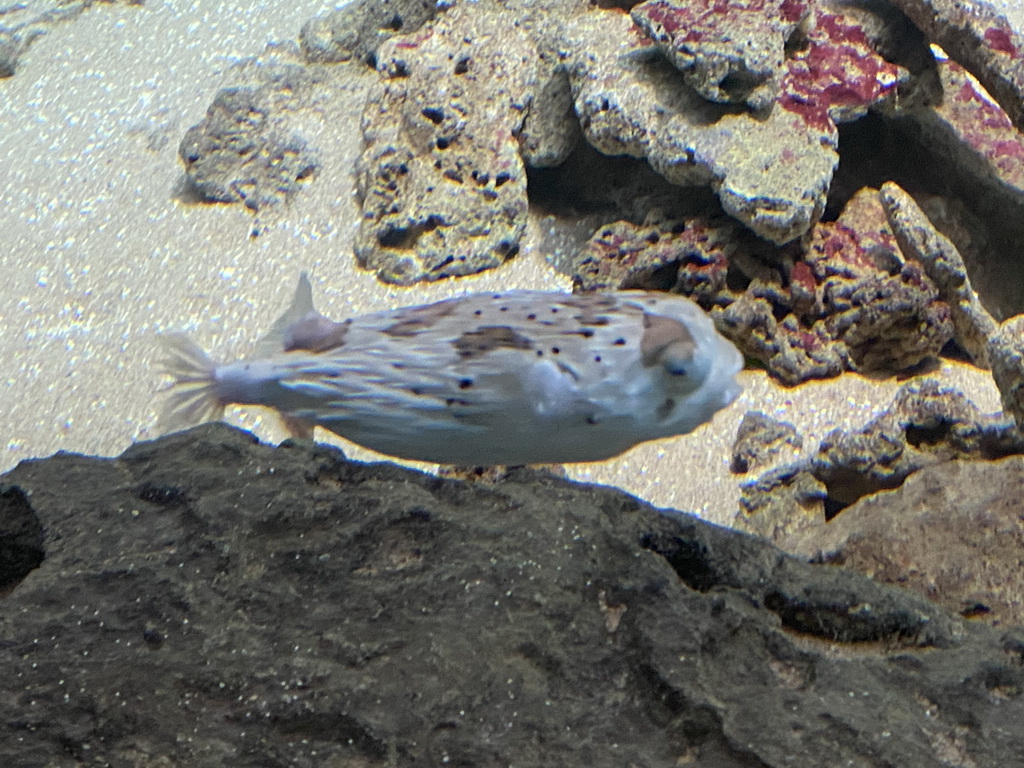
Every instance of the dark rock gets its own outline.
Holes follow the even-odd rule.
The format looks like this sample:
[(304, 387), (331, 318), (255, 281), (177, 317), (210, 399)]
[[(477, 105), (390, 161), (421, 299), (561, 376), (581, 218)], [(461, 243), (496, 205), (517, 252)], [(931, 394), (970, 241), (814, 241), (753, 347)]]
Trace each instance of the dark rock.
[(968, 353), (975, 364), (984, 368), (989, 368), (988, 345), (999, 325), (982, 305), (973, 289), (965, 266), (956, 247), (947, 238), (937, 231), (910, 195), (891, 182), (883, 186), (879, 194), (889, 222), (904, 256), (921, 264), (949, 308), (957, 342)]
[(893, 492), (881, 493), (862, 499), (824, 527), (808, 533), (795, 551), (856, 569), (877, 580), (910, 588), (950, 610), (997, 625), (1024, 624), (1024, 571), (1021, 567), (1021, 553), (1024, 549), (1024, 520), (1020, 513), (1020, 489), (1024, 484), (1024, 457), (1014, 456), (994, 462), (956, 461), (920, 470)]
[(302, 113), (309, 110), (333, 88), (327, 72), (293, 62), (295, 55), (284, 48), (271, 52), (268, 63), (253, 62), (250, 71), (257, 85), (224, 88), (217, 93), (202, 122), (190, 128), (181, 141), (179, 151), (189, 185), (203, 200), (219, 202), (242, 202), (254, 212), (282, 204), (313, 176), (318, 166), (317, 153), (299, 129)]
[(133, 447), (115, 460), (66, 455), (24, 463), (3, 478), (5, 493), (21, 493), (46, 532), (45, 559), (5, 597), (0, 618), (0, 718), (4, 756), (11, 765), (91, 764), (220, 766), (425, 765), (593, 765), (822, 766), (822, 755), (842, 765), (943, 766), (951, 755), (978, 768), (1011, 765), (1024, 750), (1024, 634), (964, 622), (917, 596), (839, 568), (802, 563), (760, 541), (678, 513), (653, 510), (623, 493), (520, 470), (492, 487), (441, 479), (388, 465), (347, 462), (337, 451), (307, 443), (270, 448), (224, 425), (211, 425)]
[(903, 386), (888, 409), (857, 430), (835, 430), (826, 435), (814, 452), (800, 462), (772, 471), (743, 487), (738, 527), (765, 536), (785, 550), (807, 554), (805, 542), (815, 542), (815, 534), (825, 529), (826, 521), (842, 513), (857, 500), (874, 493), (899, 487), (910, 476), (923, 468), (966, 459), (993, 459), (1024, 452), (1024, 440), (1009, 418), (985, 415), (958, 390), (941, 387), (935, 380), (926, 379)]

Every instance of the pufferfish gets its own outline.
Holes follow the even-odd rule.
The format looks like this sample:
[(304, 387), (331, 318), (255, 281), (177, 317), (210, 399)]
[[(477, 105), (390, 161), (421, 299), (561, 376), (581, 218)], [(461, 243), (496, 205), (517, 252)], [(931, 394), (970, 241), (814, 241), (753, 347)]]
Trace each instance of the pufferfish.
[(689, 299), (675, 295), (637, 291), (580, 294), (532, 291), (472, 294), (435, 303), (373, 313), (335, 323), (314, 309), (310, 283), (303, 272), (292, 304), (247, 360), (218, 365), (182, 333), (166, 336), (165, 372), (174, 377), (162, 422), (173, 429), (219, 418), (227, 404), (263, 405), (279, 412), (295, 435), (310, 436), (315, 425), (377, 452), (406, 459), (466, 466), (585, 462), (606, 460), (641, 442), (689, 433), (737, 398), (741, 388), (735, 378), (744, 361), (734, 345), (717, 333), (709, 317)]

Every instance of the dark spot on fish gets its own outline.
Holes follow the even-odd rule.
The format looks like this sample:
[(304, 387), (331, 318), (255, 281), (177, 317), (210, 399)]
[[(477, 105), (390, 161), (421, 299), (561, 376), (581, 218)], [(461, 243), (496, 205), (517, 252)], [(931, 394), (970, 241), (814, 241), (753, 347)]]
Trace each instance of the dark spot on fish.
[(474, 315), (478, 316), (482, 315), (482, 310), (478, 310), (480, 309), (474, 311)]
[(423, 389), (420, 387), (409, 387), (408, 390), (413, 395), (419, 396), (423, 394)]
[(406, 368), (405, 364), (396, 362), (394, 362), (390, 365), (396, 370), (403, 370)]
[(472, 387), (473, 383), (472, 379), (465, 378), (460, 380), (459, 385), (459, 389), (467, 389)]
[(536, 320), (537, 315), (532, 313), (527, 315), (526, 319), (530, 321), (532, 321)]
[(556, 347), (552, 347), (551, 350), (552, 354), (556, 355), (560, 353), (560, 348)]
[(481, 356), (498, 349), (516, 349), (527, 350), (535, 348), (529, 338), (518, 333), (508, 326), (481, 326), (480, 328), (462, 334), (454, 343), (455, 348), (462, 359), (469, 359)]
[(593, 337), (595, 332), (590, 329), (581, 329), (583, 330), (568, 331), (565, 335), (578, 335), (584, 338), (589, 338)]
[(594, 361), (595, 363), (599, 363), (602, 361), (602, 357), (599, 355), (598, 355), (594, 357)]
[(618, 346), (623, 346), (627, 343), (625, 339), (623, 338), (617, 338), (613, 343), (613, 345)]
[(675, 406), (675, 400), (671, 398), (668, 398), (660, 404), (655, 415), (659, 421), (663, 421), (670, 416)]
[(544, 354), (542, 350), (538, 349), (536, 352), (537, 356), (540, 357)]
[(591, 425), (597, 425), (598, 423), (597, 419), (593, 415), (588, 415), (585, 419), (586, 424)]
[(462, 57), (456, 64), (453, 71), (455, 75), (460, 75), (464, 74), (468, 71), (469, 67), (469, 63), (470, 59), (467, 57)]
[(503, 306), (499, 308), (500, 313), (501, 312), (506, 312), (508, 311), (508, 307), (507, 306)]
[(450, 139), (444, 137), (440, 137), (435, 141), (436, 146), (439, 150), (443, 150), (447, 149), (450, 145)]

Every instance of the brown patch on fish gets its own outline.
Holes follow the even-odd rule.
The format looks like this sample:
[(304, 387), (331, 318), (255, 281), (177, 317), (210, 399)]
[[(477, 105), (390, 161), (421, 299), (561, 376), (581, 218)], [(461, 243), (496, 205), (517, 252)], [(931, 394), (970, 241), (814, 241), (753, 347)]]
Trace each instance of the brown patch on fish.
[(454, 346), (461, 358), (468, 359), (481, 356), (498, 349), (515, 349), (528, 350), (533, 349), (533, 344), (529, 338), (518, 333), (508, 326), (482, 326), (475, 330), (464, 333), (454, 342)]
[(440, 321), (454, 313), (457, 309), (455, 301), (445, 301), (436, 304), (419, 307), (404, 311), (396, 315), (397, 321), (383, 330), (382, 333), (395, 337), (406, 338), (413, 337), (431, 329)]
[(351, 320), (347, 320), (343, 322), (334, 322), (323, 316), (317, 315), (303, 319), (290, 327), (284, 336), (283, 347), (285, 352), (303, 350), (319, 353), (328, 351), (343, 346)]
[(644, 367), (651, 367), (662, 362), (661, 355), (670, 346), (679, 345), (674, 349), (679, 356), (692, 356), (696, 346), (692, 334), (680, 321), (664, 316), (645, 313), (643, 317), (644, 333), (640, 343), (640, 350), (641, 360)]
[(582, 294), (570, 296), (556, 303), (577, 311), (573, 318), (583, 326), (605, 326), (610, 324), (611, 320), (609, 316), (603, 313), (615, 310), (618, 303), (614, 298), (600, 294)]

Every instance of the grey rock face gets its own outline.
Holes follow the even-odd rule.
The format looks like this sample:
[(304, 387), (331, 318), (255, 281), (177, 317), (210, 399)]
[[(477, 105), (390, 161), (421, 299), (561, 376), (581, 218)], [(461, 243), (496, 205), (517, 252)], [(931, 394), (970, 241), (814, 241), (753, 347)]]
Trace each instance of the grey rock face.
[(804, 564), (753, 538), (676, 513), (655, 511), (624, 494), (518, 469), (494, 486), (445, 480), (383, 464), (348, 463), (336, 450), (298, 443), (271, 449), (224, 425), (210, 425), (134, 447), (115, 460), (66, 455), (24, 463), (0, 480), (0, 539), (30, 513), (46, 532), (45, 559), (4, 597), (0, 617), (0, 742), (11, 765), (124, 764), (215, 766), (597, 765), (800, 766), (820, 768), (823, 754), (839, 764), (944, 766), (953, 744), (964, 765), (1006, 766), (1023, 753), (1024, 634), (963, 622), (917, 596), (835, 567)]
[(910, 588), (955, 612), (1000, 625), (1024, 624), (1024, 572), (1020, 567), (1020, 554), (1024, 545), (1024, 519), (1020, 514), (1019, 490), (1024, 482), (1024, 457), (1013, 456), (995, 462), (957, 461), (924, 469), (912, 476), (897, 490), (868, 497), (850, 507), (828, 525), (803, 541), (802, 550), (833, 563), (840, 563), (885, 582)]
[(755, 470), (761, 470), (766, 466), (777, 462), (777, 457), (784, 452), (790, 453), (801, 449), (803, 441), (792, 424), (776, 420), (758, 411), (747, 411), (739, 426), (729, 467), (734, 473), (743, 474)]
[(858, 429), (828, 433), (814, 452), (798, 462), (772, 470), (744, 486), (739, 527), (766, 536), (787, 551), (813, 555), (816, 537), (823, 534), (828, 519), (843, 515), (850, 506), (869, 494), (895, 489), (918, 470), (959, 460), (983, 460), (1024, 453), (1024, 441), (1010, 418), (982, 414), (972, 402), (957, 390), (942, 387), (932, 379), (905, 384), (887, 410)]
[(189, 184), (203, 200), (221, 202), (241, 202), (255, 212), (282, 205), (314, 176), (319, 162), (317, 152), (304, 135), (303, 126), (304, 114), (316, 109), (317, 102), (330, 97), (337, 84), (329, 71), (322, 68), (302, 66), (294, 49), (284, 46), (270, 50), (265, 59), (249, 62), (241, 79), (254, 84), (224, 88), (217, 93), (203, 121), (189, 129), (181, 141), (179, 152)]
[(356, 182), (364, 214), (354, 247), (358, 261), (385, 281), (404, 284), (474, 273), (499, 265), (517, 252), (527, 224), (526, 176), (518, 140), (533, 94), (539, 85), (540, 57), (530, 37), (497, 8), (472, 4), (454, 7), (414, 35), (392, 38), (379, 49), (378, 69), (383, 78), (368, 98), (362, 121), (366, 145)]
[(242, 202), (253, 211), (280, 203), (295, 192), (301, 182), (311, 177), (316, 167), (314, 155), (301, 136), (276, 132), (273, 125), (268, 93), (260, 88), (241, 87), (223, 89), (216, 95), (203, 122), (190, 129), (183, 138), (179, 150), (190, 184), (206, 200), (220, 202)]

